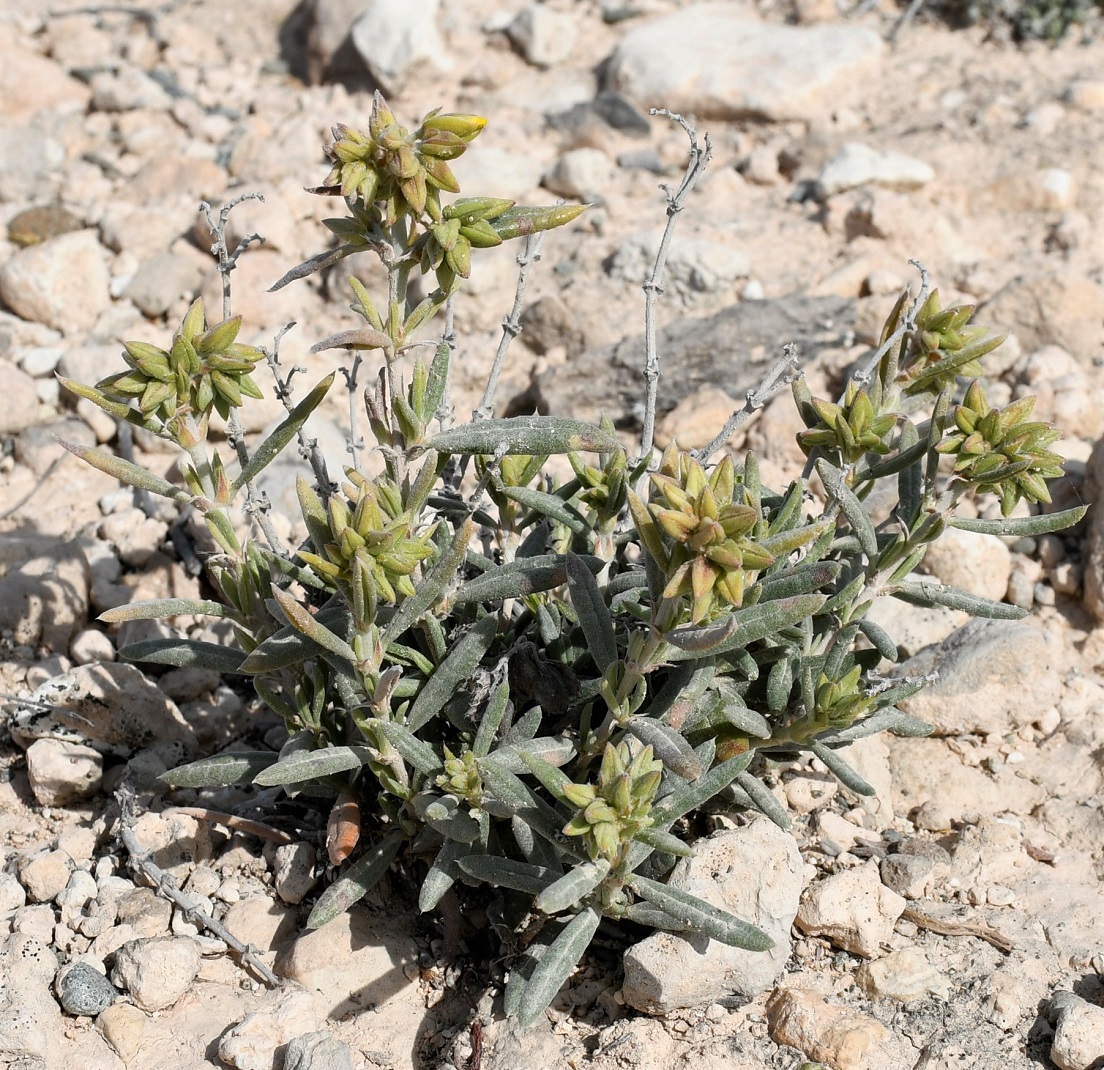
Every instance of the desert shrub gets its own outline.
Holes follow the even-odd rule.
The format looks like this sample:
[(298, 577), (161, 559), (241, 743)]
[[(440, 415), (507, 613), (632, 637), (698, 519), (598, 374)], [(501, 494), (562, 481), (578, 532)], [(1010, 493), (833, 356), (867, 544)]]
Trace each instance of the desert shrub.
[[(759, 777), (765, 761), (814, 756), (856, 793), (872, 790), (845, 761), (847, 744), (878, 731), (923, 735), (928, 728), (895, 708), (924, 681), (884, 675), (898, 647), (867, 614), (881, 597), (1011, 619), (1023, 611), (914, 576), (927, 548), (950, 526), (995, 535), (1041, 534), (1072, 523), (1082, 511), (1009, 518), (1018, 501), (1049, 502), (1046, 480), (1060, 473), (1053, 427), (1030, 419), (1031, 398), (993, 409), (980, 379), (960, 388), (1001, 340), (970, 324), (972, 307), (943, 308), (923, 273), (920, 295), (901, 294), (880, 340), (836, 402), (812, 397), (789, 349), (709, 448), (652, 450), (659, 362), (653, 321), (668, 240), (647, 283), (645, 427), (634, 457), (605, 420), (597, 426), (560, 416), (492, 417), (496, 379), (519, 313), (510, 315), (482, 404), (470, 422), (455, 423), (449, 398), (451, 306), (481, 249), (526, 236), (525, 264), (534, 258), (534, 236), (572, 221), (582, 206), (523, 207), (483, 196), (446, 200), (460, 190), (449, 167), (485, 125), (478, 116), (432, 113), (411, 133), (377, 96), (366, 131), (335, 127), (331, 171), (316, 192), (336, 198), (346, 213), (325, 222), (339, 243), (288, 272), (279, 287), (352, 255), (376, 256), (384, 282), (378, 297), (350, 279), (361, 328), (324, 338), (314, 348), (347, 351), (353, 464), (333, 474), (305, 435), (306, 421), (335, 381), (332, 373), (294, 404), (276, 353), (238, 343), (238, 317), (211, 324), (197, 300), (166, 348), (128, 342), (124, 370), (93, 386), (64, 384), (113, 415), (181, 447), (185, 488), (98, 449), (67, 447), (124, 482), (195, 507), (218, 549), (206, 561), (212, 599), (132, 604), (103, 614), (107, 622), (203, 613), (230, 621), (237, 645), (159, 638), (123, 648), (122, 657), (160, 665), (202, 665), (246, 677), (291, 735), (282, 751), (221, 753), (167, 773), (171, 786), (277, 785), (332, 800), (329, 860), (346, 868), (315, 903), (307, 924), (318, 927), (349, 906), (395, 864), (420, 877), (419, 908), (429, 912), (456, 883), (502, 889), (508, 920), (547, 919), (509, 975), (505, 1008), (529, 1023), (542, 1013), (605, 918), (698, 933), (750, 950), (771, 946), (757, 927), (663, 882), (677, 858), (693, 853), (693, 816), (705, 806), (761, 811), (784, 828), (789, 818)], [(754, 454), (716, 458), (731, 429), (768, 398), (789, 386), (807, 429), (798, 436), (809, 463), (785, 487), (764, 486)], [(313, 478), (297, 482), (307, 543), (281, 547), (252, 481), (296, 439), (312, 461)], [(251, 455), (237, 429), (236, 410), (261, 393), (252, 373), (267, 358), (288, 416)], [(379, 366), (364, 395), (366, 425), (383, 470), (370, 476), (361, 467), (358, 373), (368, 354)], [(682, 187), (668, 191), (668, 232), (710, 153), (689, 130), (692, 156)], [(995, 494), (1005, 519), (959, 518), (960, 502)], [(211, 433), (215, 414), (227, 421), (235, 455), (223, 457)], [(432, 276), (436, 287), (417, 303), (409, 297), (412, 277)], [(219, 233), (218, 251), (227, 276), (234, 261)]]
[(1055, 42), (1062, 38), (1074, 27), (1090, 27), (1098, 23), (1104, 7), (1100, 0), (939, 0), (930, 5), (933, 12), (955, 25), (983, 26), (994, 32), (1012, 36), (1017, 41), (1041, 40)]

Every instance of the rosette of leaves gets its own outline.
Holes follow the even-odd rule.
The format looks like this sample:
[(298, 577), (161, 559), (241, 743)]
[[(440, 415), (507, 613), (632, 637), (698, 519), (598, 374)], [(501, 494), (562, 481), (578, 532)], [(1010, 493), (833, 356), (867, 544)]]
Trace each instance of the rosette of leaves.
[(882, 394), (880, 381), (876, 381), (873, 398), (867, 389), (852, 381), (847, 386), (843, 400), (838, 405), (823, 399), (808, 399), (808, 406), (819, 420), (819, 424), (797, 435), (797, 442), (807, 456), (817, 446), (833, 451), (843, 465), (851, 466), (867, 454), (887, 455), (891, 449), (888, 437), (899, 418), (894, 413), (881, 411)]
[(1007, 518), (1020, 500), (1036, 503), (1052, 501), (1045, 481), (1062, 476), (1063, 457), (1047, 448), (1061, 437), (1061, 432), (1049, 423), (1029, 420), (1036, 399), (1032, 396), (1024, 397), (1001, 409), (990, 406), (981, 382), (976, 379), (968, 388), (962, 404), (955, 407), (954, 420), (957, 430), (937, 445), (938, 452), (954, 457), (954, 474), (969, 483), (980, 493), (991, 493), (1000, 497), (1002, 515)]

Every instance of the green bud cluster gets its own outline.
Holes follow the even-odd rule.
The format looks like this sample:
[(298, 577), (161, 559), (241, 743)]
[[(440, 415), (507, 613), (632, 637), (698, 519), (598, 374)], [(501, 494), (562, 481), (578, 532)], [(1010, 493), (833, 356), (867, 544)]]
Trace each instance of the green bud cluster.
[(418, 216), (427, 211), (436, 221), (441, 218), (440, 191), (456, 193), (460, 187), (447, 162), (462, 156), (468, 145), (486, 126), (486, 118), (467, 114), (430, 112), (413, 133), (399, 123), (379, 92), (374, 97), (367, 131), (359, 131), (340, 123), (333, 128), (334, 142), (326, 149), (334, 163), (319, 192), (338, 192), (348, 200), (357, 200), (366, 206), (385, 200), (387, 222), (394, 223), (409, 211)]
[(651, 746), (640, 747), (634, 757), (628, 743), (610, 744), (605, 747), (596, 784), (570, 784), (563, 787), (563, 795), (580, 810), (563, 829), (566, 835), (581, 838), (591, 860), (602, 858), (615, 865), (640, 831), (652, 825), (651, 808), (662, 779), (663, 763), (654, 758)]
[(867, 453), (888, 454), (891, 448), (887, 439), (896, 424), (896, 416), (891, 413), (878, 413), (869, 392), (852, 381), (848, 385), (842, 403), (835, 404), (822, 399), (810, 399), (809, 404), (819, 420), (818, 425), (797, 435), (798, 444), (807, 456), (816, 446), (836, 451), (845, 465), (852, 465)]
[(963, 402), (954, 409), (954, 421), (958, 430), (938, 445), (938, 452), (955, 457), (955, 474), (981, 491), (999, 495), (1003, 516), (1009, 516), (1019, 500), (1034, 503), (1052, 501), (1045, 480), (1061, 477), (1063, 457), (1047, 448), (1061, 437), (1061, 432), (1049, 423), (1029, 420), (1035, 401), (1034, 397), (1024, 397), (1001, 409), (991, 407), (980, 382), (975, 380), (968, 389)]
[(165, 350), (145, 342), (125, 342), (124, 360), (131, 370), (109, 376), (98, 383), (97, 387), (105, 396), (122, 401), (134, 401), (143, 416), (167, 424), (183, 411), (198, 418), (209, 414), (213, 407), (223, 418), (228, 418), (231, 409), (241, 406), (244, 396), (259, 398), (264, 396), (250, 375), (263, 355), (259, 349), (235, 342), (241, 326), (241, 316), (234, 317), (208, 328), (202, 299), (196, 299), (175, 335), (170, 350)]
[[(771, 565), (775, 557), (751, 536), (762, 518), (756, 509), (737, 500), (734, 465), (728, 456), (707, 476), (699, 462), (671, 445), (664, 453), (659, 472), (649, 476), (658, 499), (647, 506), (647, 511), (662, 533), (662, 541), (654, 538), (645, 543), (666, 577), (663, 598), (691, 597), (691, 622), (697, 624), (718, 611), (718, 597), (725, 606), (741, 607), (746, 586), (758, 571)], [(647, 523), (643, 505), (634, 493), (629, 496), (638, 531)]]
[(391, 604), (416, 593), (412, 578), (420, 563), (435, 551), (432, 538), (436, 525), (422, 526), (414, 512), (405, 507), (398, 486), (385, 476), (372, 480), (351, 468), (344, 469), (349, 482), (341, 485), (342, 493), (332, 495), (325, 507), (305, 479), (300, 477), (296, 487), (316, 552), (300, 551), (298, 555), (322, 580), (336, 587), (352, 591), (371, 608), (379, 601)]

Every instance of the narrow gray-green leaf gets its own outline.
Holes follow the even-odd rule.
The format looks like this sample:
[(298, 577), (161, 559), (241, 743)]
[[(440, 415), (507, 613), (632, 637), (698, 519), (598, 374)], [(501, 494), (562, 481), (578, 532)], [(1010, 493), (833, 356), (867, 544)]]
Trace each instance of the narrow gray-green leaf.
[(459, 640), (425, 683), (407, 716), (407, 727), (414, 733), (434, 718), (461, 687), (469, 681), (494, 639), (497, 628), (497, 616), (489, 614), (473, 627)]
[(596, 425), (561, 417), (536, 415), (486, 420), (457, 426), (439, 433), (427, 444), (431, 448), (443, 453), (495, 455), (501, 450), (503, 455), (537, 455), (560, 454), (579, 451), (612, 452), (620, 447), (617, 438)]
[[(736, 611), (737, 628), (733, 636), (708, 652), (713, 655), (747, 647), (752, 643), (774, 634), (781, 629), (800, 622), (818, 612), (827, 600), (825, 594), (814, 593), (758, 604)], [(669, 647), (664, 654), (668, 661), (680, 661), (696, 658), (697, 654)]]
[(233, 617), (237, 615), (233, 609), (213, 600), (178, 598), (133, 602), (108, 610), (101, 614), (98, 619), (107, 623), (121, 623), (125, 621), (164, 618), (185, 614), (224, 617)]
[(466, 844), (474, 843), (479, 837), (480, 833), (479, 823), (466, 808), (460, 806), (455, 798), (449, 798), (430, 800), (423, 797), (415, 801), (416, 809), (420, 817), (432, 828), (446, 838)]
[(558, 878), (558, 873), (553, 869), (498, 856), (473, 854), (458, 860), (457, 865), (462, 872), (489, 885), (505, 887), (536, 896)]
[(872, 563), (876, 561), (878, 555), (877, 538), (873, 524), (863, 504), (847, 485), (842, 472), (821, 457), (816, 463), (816, 469), (829, 494), (837, 501), (858, 540), (867, 559)]
[(603, 858), (579, 864), (555, 881), (538, 894), (533, 906), (547, 914), (555, 914), (575, 906), (595, 889), (608, 874), (610, 869), (610, 862)]
[(79, 458), (123, 483), (183, 503), (192, 503), (195, 499), (193, 494), (187, 490), (183, 489), (131, 462), (101, 450), (79, 444), (59, 440), (60, 445)]
[(820, 561), (807, 565), (800, 565), (787, 571), (769, 576), (761, 581), (761, 602), (797, 596), (817, 591), (821, 588), (835, 582), (842, 570), (842, 563), (837, 561)]
[(241, 666), (245, 656), (242, 651), (217, 644), (195, 640), (171, 638), (158, 638), (129, 644), (118, 651), (118, 656), (128, 661), (183, 667), (211, 669), (223, 673), (239, 673), (243, 671)]
[(267, 292), (277, 291), (292, 282), (324, 269), (358, 251), (359, 245), (345, 244), (333, 249), (319, 253), (291, 269), (269, 288)]
[(298, 783), (360, 768), (369, 760), (370, 754), (368, 748), (361, 746), (330, 746), (315, 750), (296, 751), (264, 769), (254, 777), (253, 783), (265, 787)]
[(652, 809), (653, 827), (667, 829), (678, 819), (706, 802), (726, 787), (750, 765), (755, 752), (749, 751), (729, 759), (709, 770), (696, 780), (676, 789)]
[(630, 885), (644, 898), (681, 923), (694, 930), (728, 945), (750, 951), (767, 951), (775, 946), (773, 939), (761, 929), (711, 905), (687, 892), (634, 874), (629, 881)]
[(574, 917), (549, 947), (525, 985), (518, 1008), (518, 1021), (524, 1028), (534, 1024), (547, 1008), (575, 968), (601, 922), (601, 914), (591, 907)]
[(810, 748), (814, 755), (849, 789), (862, 796), (873, 796), (877, 794), (876, 790), (840, 757), (837, 751), (815, 740), (810, 743)]
[(317, 929), (346, 911), (363, 897), (383, 876), (396, 856), (405, 838), (402, 832), (397, 831), (390, 834), (368, 851), (320, 896), (307, 920), (307, 929)]
[(427, 776), (435, 776), (443, 771), (442, 760), (429, 744), (419, 739), (406, 727), (396, 722), (373, 718), (368, 723), (374, 729), (380, 732), (395, 748), (404, 759), (420, 772)]
[(832, 739), (852, 741), (885, 731), (898, 736), (923, 737), (931, 735), (934, 730), (932, 726), (895, 708), (891, 707), (879, 711), (833, 734)]
[(310, 415), (322, 401), (334, 380), (336, 372), (332, 372), (322, 380), (300, 401), (277, 427), (259, 446), (233, 483), (231, 490), (234, 495), (244, 486), (255, 479), (297, 435)]
[(467, 846), (455, 839), (447, 839), (439, 850), (422, 883), (419, 893), (419, 911), (424, 913), (434, 909), (455, 882), (459, 859), (465, 856), (468, 850)]
[(739, 622), (734, 614), (730, 614), (706, 625), (698, 626), (685, 626), (666, 633), (664, 637), (667, 642), (685, 652), (701, 656), (707, 655), (722, 647), (735, 636)]
[(324, 649), (351, 663), (355, 664), (357, 660), (356, 654), (346, 640), (326, 627), (305, 608), (295, 601), (290, 595), (276, 587), (272, 587), (272, 594), (292, 626), (301, 633)]
[(478, 764), (484, 784), (511, 815), (521, 818), (538, 834), (551, 843), (565, 859), (582, 859), (581, 851), (563, 832), (565, 820), (554, 808), (541, 798), (516, 776), (495, 763), (491, 758), (483, 758)]
[(899, 583), (889, 591), (894, 597), (911, 604), (928, 607), (941, 606), (964, 611), (975, 616), (996, 619), (1018, 620), (1028, 615), (1026, 610), (1008, 603), (999, 602), (974, 595), (950, 586), (922, 581)]
[(656, 828), (650, 827), (637, 832), (634, 839), (647, 845), (657, 851), (679, 857), (694, 857), (695, 852), (690, 846), (671, 833)]
[(638, 716), (630, 718), (625, 727), (629, 732), (643, 743), (651, 746), (656, 757), (660, 759), (668, 769), (684, 779), (692, 781), (701, 776), (702, 770), (692, 747), (678, 731), (666, 724), (651, 718)]
[(523, 487), (503, 486), (500, 492), (528, 509), (562, 523), (576, 534), (583, 535), (590, 529), (587, 522), (577, 509), (564, 501), (561, 497), (531, 488)]
[(523, 775), (530, 771), (526, 758), (536, 758), (558, 769), (572, 759), (576, 752), (574, 743), (566, 737), (538, 737), (503, 745), (494, 751), (488, 759), (501, 769), (517, 775)]
[(573, 604), (590, 653), (600, 673), (604, 673), (618, 657), (617, 641), (609, 611), (595, 577), (587, 566), (578, 556), (568, 553), (567, 558), (567, 582)]
[(891, 662), (896, 662), (898, 658), (898, 648), (889, 633), (880, 625), (868, 618), (863, 618), (858, 623), (859, 629), (871, 643), (874, 648), (886, 659)]
[[(490, 602), (497, 603), (510, 598), (517, 598), (555, 588), (564, 584), (567, 579), (566, 556), (551, 554), (527, 558), (520, 558), (506, 564), (489, 569), (464, 583), (450, 598), (451, 603)], [(596, 572), (604, 565), (598, 558), (587, 556), (581, 558), (592, 571)]]
[(1074, 525), (1084, 518), (1088, 510), (1089, 506), (1080, 506), (1053, 513), (1024, 517), (1015, 517), (995, 519), (980, 519), (961, 517), (951, 517), (948, 521), (949, 526), (967, 531), (999, 536), (1013, 536), (1017, 537), (1034, 536), (1063, 530)]
[(157, 779), (173, 787), (195, 788), (218, 787), (248, 783), (263, 770), (274, 764), (279, 756), (273, 751), (243, 751), (222, 753), (177, 767), (160, 775)]
[(752, 801), (756, 808), (782, 829), (788, 831), (792, 823), (787, 813), (771, 791), (756, 777), (743, 771), (735, 779), (735, 783), (739, 785)]
[(417, 587), (415, 595), (404, 600), (383, 630), (381, 640), (384, 647), (395, 641), (437, 600), (452, 581), (464, 558), (475, 527), (471, 518), (467, 518), (457, 530), (449, 547), (438, 559)]
[(476, 758), (485, 756), (490, 750), (503, 720), (509, 701), (509, 679), (504, 679), (491, 694), (471, 748)]
[(240, 671), (248, 674), (270, 672), (296, 665), (321, 653), (322, 648), (303, 634), (288, 626), (275, 633), (256, 647), (241, 664)]
[(573, 782), (555, 766), (534, 754), (522, 749), (519, 754), (531, 774), (560, 802), (567, 802), (565, 788)]
[(690, 926), (680, 921), (653, 905), (644, 901), (639, 901), (629, 905), (625, 911), (625, 918), (632, 921), (652, 928), (670, 932), (678, 932), (693, 931)]

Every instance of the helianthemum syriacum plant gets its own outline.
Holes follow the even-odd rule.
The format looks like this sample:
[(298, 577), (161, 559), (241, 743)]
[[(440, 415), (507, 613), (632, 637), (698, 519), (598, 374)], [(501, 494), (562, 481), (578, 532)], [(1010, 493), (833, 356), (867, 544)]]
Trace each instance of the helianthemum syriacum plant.
[[(997, 340), (970, 324), (972, 308), (942, 309), (935, 294), (897, 302), (877, 350), (838, 400), (813, 399), (800, 374), (765, 383), (756, 396), (792, 382), (809, 467), (778, 488), (763, 485), (755, 457), (652, 449), (653, 395), (639, 448), (622, 442), (609, 418), (595, 425), (559, 416), (494, 417), (494, 386), (516, 324), (509, 321), (479, 412), (457, 424), (448, 392), (454, 351), (445, 310), (488, 247), (570, 223), (583, 205), (526, 206), (458, 192), (461, 157), (486, 125), (480, 116), (435, 112), (405, 127), (377, 94), (365, 127), (335, 126), (330, 172), (315, 192), (335, 198), (344, 211), (325, 222), (337, 242), (284, 275), (283, 286), (355, 254), (378, 262), (377, 279), (362, 269), (350, 281), (357, 325), (320, 339), (314, 349), (334, 351), (351, 398), (349, 462), (339, 486), (311, 445), (306, 422), (334, 383), (335, 371), (294, 404), (276, 356), (240, 343), (236, 317), (210, 326), (197, 302), (166, 348), (129, 342), (123, 370), (93, 387), (65, 384), (110, 413), (175, 441), (186, 453), (184, 488), (104, 450), (68, 447), (125, 482), (194, 507), (218, 547), (208, 561), (208, 599), (141, 602), (103, 614), (108, 622), (191, 613), (228, 619), (234, 642), (155, 638), (119, 652), (147, 664), (209, 666), (246, 680), (289, 732), (282, 751), (235, 750), (168, 772), (167, 784), (199, 790), (232, 782), (285, 787), (308, 799), (332, 800), (326, 853), (340, 873), (316, 901), (307, 924), (315, 928), (356, 902), (387, 870), (414, 885), (421, 910), (433, 910), (446, 895), (483, 895), (507, 925), (538, 919), (508, 971), (504, 1008), (528, 1024), (538, 1018), (575, 967), (603, 918), (704, 935), (742, 948), (766, 949), (773, 938), (754, 925), (665, 882), (675, 859), (691, 854), (702, 807), (761, 812), (785, 827), (789, 816), (760, 778), (763, 761), (817, 756), (853, 792), (872, 790), (841, 756), (850, 741), (877, 731), (926, 732), (894, 705), (923, 681), (885, 679), (898, 647), (867, 613), (884, 596), (1009, 618), (1023, 612), (913, 575), (927, 548), (950, 525), (1007, 536), (1059, 530), (1084, 511), (990, 521), (955, 516), (965, 495), (997, 494), (1004, 509), (1047, 500), (1046, 480), (1059, 472), (1051, 427), (1029, 421), (1029, 401), (991, 410), (977, 383), (956, 404), (962, 376), (977, 376)], [(274, 532), (255, 481), (296, 438), (313, 463), (298, 485), (306, 541), (288, 547)], [(251, 372), (263, 354), (272, 366), (288, 416), (255, 450), (245, 449), (233, 413), (258, 393)], [(235, 455), (224, 459), (210, 440), (212, 412), (227, 418)], [(677, 208), (703, 157), (696, 141), (687, 181), (668, 203)], [(369, 446), (379, 454), (378, 476), (364, 463)], [(878, 520), (866, 504), (881, 490)]]

